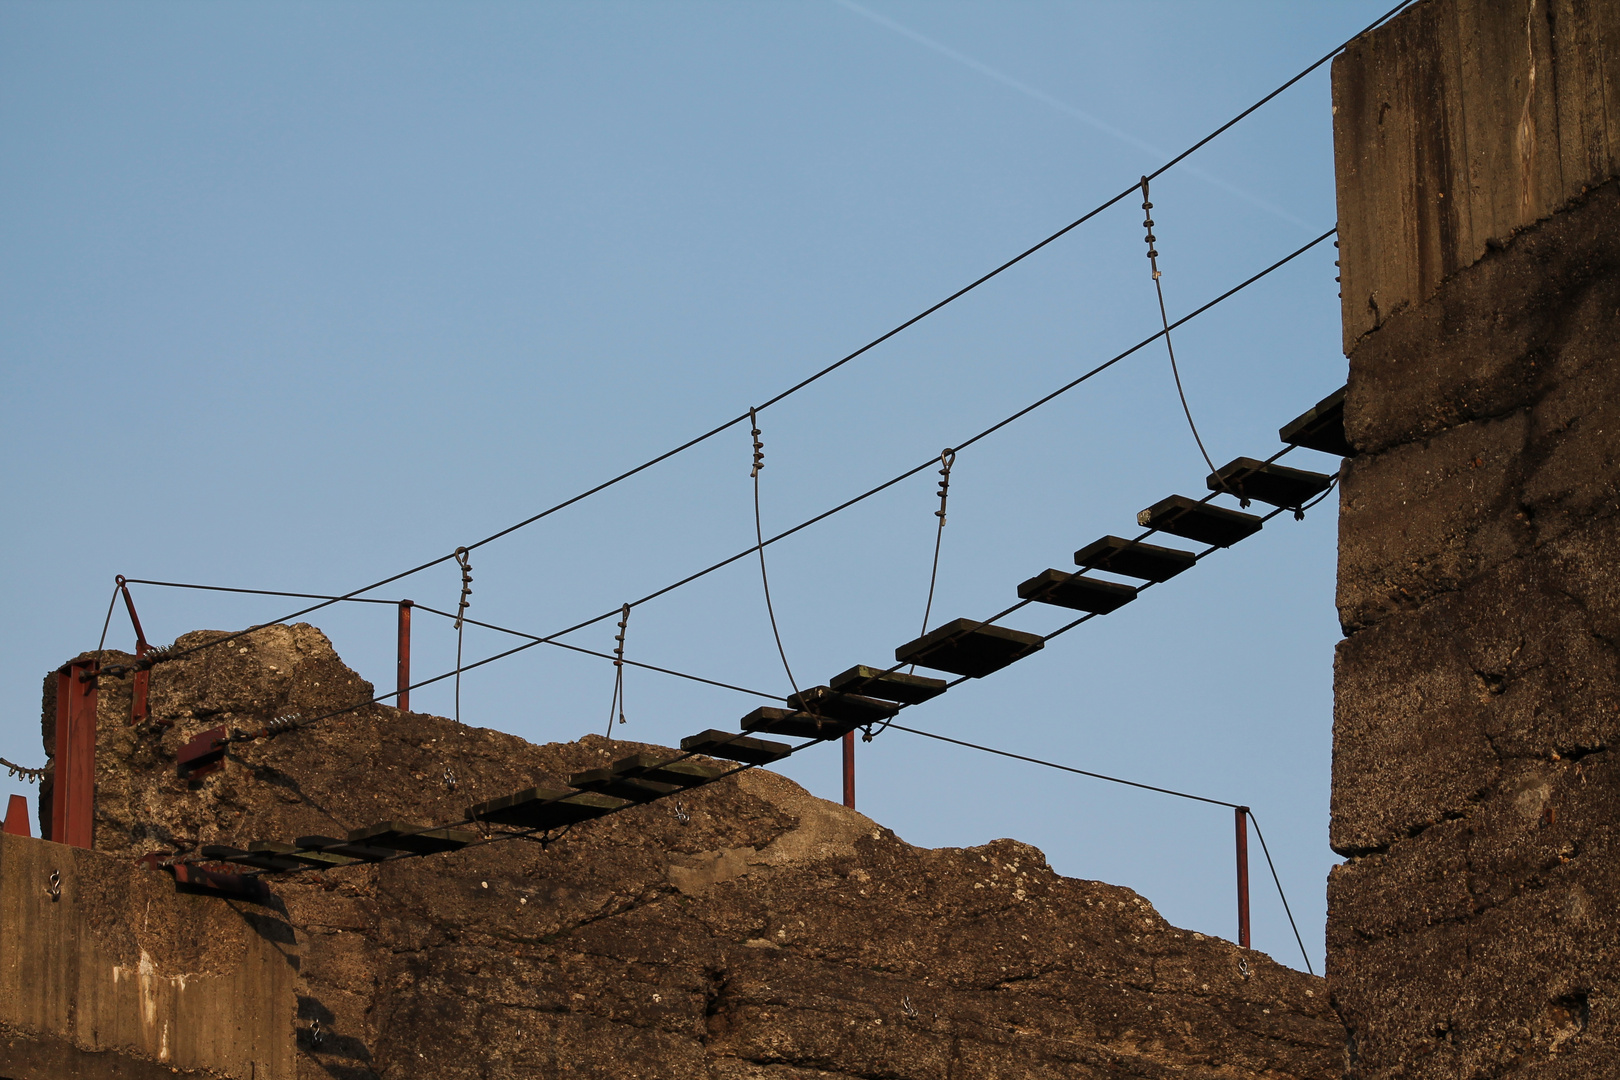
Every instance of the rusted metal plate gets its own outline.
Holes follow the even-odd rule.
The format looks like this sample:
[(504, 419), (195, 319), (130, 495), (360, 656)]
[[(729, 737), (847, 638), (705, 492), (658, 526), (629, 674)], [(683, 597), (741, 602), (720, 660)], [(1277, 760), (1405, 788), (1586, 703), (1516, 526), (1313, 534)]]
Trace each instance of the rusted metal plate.
[(829, 720), (842, 721), (853, 726), (880, 722), (893, 716), (899, 711), (896, 705), (870, 697), (836, 691), (828, 686), (817, 686), (789, 696), (787, 702), (789, 706)]
[(919, 704), (944, 693), (948, 685), (946, 680), (907, 673), (891, 672), (858, 664), (829, 681), (832, 690), (907, 704)]
[(609, 768), (601, 768), (573, 774), (569, 779), (569, 786), (635, 802), (646, 802), (682, 790), (682, 786), (622, 775)]
[(223, 768), (225, 754), (229, 745), (226, 729), (221, 726), (199, 732), (176, 752), (176, 767), (179, 775), (191, 780), (197, 780), (210, 773)]
[(465, 847), (479, 839), (478, 834), (468, 830), (449, 828), (432, 829), (406, 822), (386, 821), (349, 832), (348, 841), (371, 847), (422, 854), (430, 854), (454, 850)]
[(1075, 564), (1085, 570), (1101, 570), (1154, 582), (1164, 582), (1196, 564), (1196, 554), (1184, 550), (1143, 543), (1108, 535), (1076, 551), (1074, 555)]
[(26, 798), (19, 794), (10, 794), (8, 801), (8, 805), (3, 827), (4, 834), (27, 837), (31, 835)]
[(1315, 497), (1327, 491), (1333, 478), (1326, 474), (1292, 468), (1241, 456), (1208, 476), (1205, 483), (1209, 491), (1232, 493), (1241, 499), (1258, 501), (1281, 508), (1298, 508)]
[(643, 753), (630, 756), (615, 762), (612, 767), (615, 772), (624, 775), (659, 783), (666, 783), (688, 788), (711, 782), (723, 776), (728, 770), (720, 767), (689, 760), (670, 762), (657, 755)]
[(682, 740), (680, 750), (752, 764), (765, 764), (789, 756), (792, 748), (786, 744), (739, 735), (732, 733), (711, 729)]
[(1135, 599), (1137, 591), (1135, 587), (1053, 569), (1048, 569), (1040, 574), (1020, 584), (1017, 591), (1019, 597), (1066, 608), (1098, 614), (1106, 614)]
[(470, 807), (467, 815), (473, 819), (531, 829), (548, 829), (587, 820), (631, 804), (626, 800), (588, 792), (574, 792), (546, 787), (535, 787)]
[(1303, 414), (1279, 429), (1279, 437), (1284, 443), (1344, 457), (1352, 456), (1356, 452), (1348, 442), (1344, 427), (1344, 401), (1347, 387), (1342, 387)]
[(990, 674), (1044, 647), (1044, 639), (1037, 635), (996, 626), (980, 626), (976, 620), (956, 619), (928, 634), (896, 649), (895, 656), (897, 662), (917, 665), (976, 678)]
[(1259, 516), (1199, 502), (1185, 496), (1173, 495), (1138, 513), (1138, 524), (1198, 542), (1226, 548), (1259, 531), (1263, 523)]
[(767, 707), (762, 707), (742, 718), (740, 725), (744, 731), (761, 732), (795, 738), (823, 740), (837, 738), (852, 729), (853, 724), (829, 719), (801, 711)]

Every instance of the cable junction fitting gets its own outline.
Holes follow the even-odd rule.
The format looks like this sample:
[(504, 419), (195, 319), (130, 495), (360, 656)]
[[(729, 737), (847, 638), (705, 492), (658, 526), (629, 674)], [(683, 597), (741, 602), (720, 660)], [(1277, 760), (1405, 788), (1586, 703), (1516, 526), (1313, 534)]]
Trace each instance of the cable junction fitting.
[(614, 657), (615, 677), (613, 694), (610, 706), (607, 736), (611, 739), (615, 714), (619, 724), (626, 724), (626, 719), (623, 707), (623, 681), (625, 641), (627, 625), (632, 606), (627, 602), (621, 606), (620, 618), (617, 625), (616, 644), (613, 651)]
[(761, 439), (761, 430), (757, 425), (757, 410), (754, 406), (749, 408), (749, 417), (753, 442), (753, 458), (751, 478), (757, 479), (764, 464), (763, 443)]

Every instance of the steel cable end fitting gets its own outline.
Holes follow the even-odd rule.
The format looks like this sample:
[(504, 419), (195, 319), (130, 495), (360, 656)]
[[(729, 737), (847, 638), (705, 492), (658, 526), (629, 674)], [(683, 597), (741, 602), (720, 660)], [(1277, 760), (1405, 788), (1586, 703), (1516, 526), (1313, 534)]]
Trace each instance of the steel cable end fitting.
[(1153, 205), (1149, 198), (1149, 178), (1144, 175), (1141, 179), (1141, 187), (1143, 195), (1144, 225), (1146, 232), (1145, 242), (1148, 246), (1147, 256), (1150, 260), (1153, 280), (1158, 280), (1160, 276), (1156, 261), (1158, 253), (1154, 247), (1156, 238), (1152, 231), (1155, 224), (1150, 215)]
[(754, 406), (749, 409), (749, 416), (753, 441), (753, 460), (751, 478), (757, 478), (763, 467), (763, 444), (760, 438), (761, 432), (757, 425), (757, 410)]

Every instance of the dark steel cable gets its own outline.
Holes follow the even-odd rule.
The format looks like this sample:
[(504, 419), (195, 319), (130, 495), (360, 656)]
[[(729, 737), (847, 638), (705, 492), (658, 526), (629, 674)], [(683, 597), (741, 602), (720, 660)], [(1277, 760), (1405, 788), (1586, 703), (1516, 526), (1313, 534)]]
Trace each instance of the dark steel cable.
[(940, 508), (935, 513), (938, 519), (928, 593), (920, 636), (926, 635), (937, 579), (943, 532), (946, 522), (947, 503), (950, 474), (957, 452), (951, 448), (947, 448), (941, 452), (939, 460), (941, 464), (941, 477), (939, 485)]
[(110, 619), (120, 593), (120, 586), (115, 584), (112, 597), (109, 603), (96, 652), (97, 664), (99, 668), (107, 634), (110, 627)]
[[(129, 578), (126, 583), (183, 589), (245, 594), (341, 600), (345, 599), (328, 595), (196, 584)], [(720, 688), (777, 701), (786, 700), (781, 696), (743, 687), (648, 663), (624, 659), (624, 664)], [(616, 659), (613, 655), (597, 651), (469, 617), (463, 617), (464, 623), (579, 653), (609, 660)], [(422, 603), (413, 603), (413, 610), (422, 611), (450, 620), (457, 619), (455, 613), (433, 608)], [(348, 598), (348, 602), (380, 604), (397, 607), (399, 601), (364, 598)], [(396, 689), (384, 697), (398, 695)]]
[[(764, 402), (759, 408), (769, 407), (855, 359), (995, 277), (1132, 194), (1138, 188), (1135, 183), (966, 286), (851, 353)], [(1353, 41), (1393, 17), (1417, 0), (1403, 0), (1373, 22), (1148, 175), (1153, 180), (1168, 171), (1332, 59)], [(536, 522), (677, 455), (742, 422), (748, 414), (739, 415), (682, 444), (612, 478), (467, 546), (473, 550)], [(204, 643), (176, 654), (174, 658), (305, 615), (341, 600), (347, 600), (450, 560), (454, 555), (446, 554), (330, 600), (295, 612), (271, 622), (258, 624), (224, 638)]]
[[(952, 743), (1006, 757), (1022, 760), (1117, 783), (1203, 802), (1235, 808), (1238, 805), (1174, 790), (1122, 779), (1058, 764), (1040, 759), (1027, 757), (942, 736), (893, 724), (892, 716), (884, 724), (880, 732), (890, 726), (895, 726), (907, 732)], [(479, 846), (486, 843), (493, 843), (513, 839), (532, 839), (538, 833), (544, 834), (541, 843), (548, 842), (554, 829), (541, 829), (537, 828), (487, 836), (485, 840), (471, 846)], [(1293, 919), (1274, 866), (1271, 861), (1264, 839), (1256, 822), (1256, 831), (1261, 841), (1263, 850), (1272, 869), (1272, 873), (1292, 925)], [(979, 626), (988, 625), (1033, 602), (1033, 600), (1023, 600), (992, 617), (977, 624)], [(1075, 620), (1051, 634), (1045, 636), (1046, 641), (1096, 616), (1092, 613)], [(785, 756), (790, 756), (800, 750), (812, 745), (831, 740), (810, 740), (795, 747), (790, 747)], [(714, 779), (717, 781), (754, 767), (754, 765), (742, 764)], [(698, 755), (695, 751), (686, 751), (663, 763), (665, 765), (684, 760)], [(1290, 445), (1285, 447), (1267, 459), (1267, 463), (1273, 462), (1296, 448)], [(417, 857), (420, 853), (401, 852), (387, 859), (378, 861), (393, 861), (404, 858)], [(724, 741), (728, 743), (747, 737), (749, 732), (738, 732)], [(625, 805), (608, 813), (617, 813), (646, 803), (636, 803)], [(1219, 549), (1213, 545), (1197, 555), (1199, 559)], [(1279, 508), (1267, 514), (1263, 520), (1269, 520), (1286, 508)], [(426, 832), (446, 826), (425, 826), (415, 832)], [(294, 870), (274, 872), (289, 872), (293, 873), (302, 872), (309, 869), (316, 869), (316, 867), (305, 867)], [(351, 711), (362, 706), (353, 706), (327, 715), (336, 715), (341, 712)], [(416, 685), (425, 685), (448, 676), (442, 675)], [(569, 826), (560, 831), (556, 839), (566, 835), (573, 826)], [(1158, 529), (1148, 529), (1142, 537), (1138, 537), (1138, 543), (1143, 537), (1154, 534)], [(450, 613), (440, 612), (427, 607), (428, 611), (451, 618)], [(1311, 507), (1325, 498), (1325, 493), (1307, 505)], [(547, 801), (548, 804), (570, 796), (563, 795)], [(952, 681), (949, 685), (954, 686), (965, 680), (965, 677)], [(1206, 502), (1213, 498), (1219, 492), (1213, 492), (1202, 501)], [(563, 646), (567, 648), (574, 648), (578, 651), (587, 652), (591, 651), (572, 646)], [(380, 700), (391, 695), (382, 695), (373, 699), (373, 703)], [(508, 630), (504, 632), (525, 636), (521, 632)], [(205, 862), (210, 860), (176, 860), (174, 861)], [(463, 818), (458, 824), (463, 824), (469, 822), (470, 818)], [(1154, 583), (1150, 582), (1140, 587), (1138, 592)], [(1251, 819), (1253, 819), (1252, 809), (1245, 808)], [(479, 663), (488, 662), (499, 657), (487, 658)], [(261, 876), (262, 872), (256, 872), (247, 876)], [(1300, 941), (1296, 925), (1295, 932), (1296, 940)], [(889, 671), (897, 670), (902, 665), (898, 664)], [(1307, 968), (1310, 969), (1310, 963), (1307, 955), (1306, 960)], [(480, 827), (488, 828), (485, 823), (479, 822)], [(900, 709), (908, 707), (901, 704)], [(317, 717), (317, 721), (326, 717)], [(868, 730), (868, 742), (871, 736)], [(1301, 947), (1303, 952), (1302, 940)]]
[[(958, 452), (998, 431), (1082, 384), (1156, 341), (1164, 334), (1162, 330), (1151, 335), (1051, 392), (979, 432), (955, 447)], [(763, 541), (764, 546), (769, 546), (867, 499), (932, 467), (939, 458), (931, 458), (864, 492)], [(1204, 313), (1289, 263), (1335, 233), (1334, 227), (1169, 325), (1172, 330)], [(754, 553), (756, 547), (752, 546), (630, 603), (639, 606), (725, 567)], [(614, 612), (609, 611), (550, 636), (563, 636), (610, 617)]]
[(626, 723), (623, 705), (623, 657), (628, 620), (631, 609), (628, 603), (622, 605), (614, 654), (614, 685), (608, 720), (606, 737), (612, 739), (615, 712), (620, 725)]
[[(1154, 246), (1157, 237), (1153, 234), (1154, 222), (1150, 216), (1153, 205), (1149, 197), (1149, 177), (1143, 176), (1141, 181), (1146, 239), (1148, 246), (1147, 256), (1150, 261), (1152, 279), (1156, 292), (1170, 365), (1181, 406), (1199, 450), (1211, 473), (1219, 477), (1218, 471), (1206, 449), (1193, 417), (1186, 397), (1174, 351), (1162, 286), (1161, 273), (1157, 265), (1158, 252)], [(1227, 486), (1222, 478), (1221, 487)]]
[[(686, 672), (628, 659), (623, 659), (622, 664), (720, 688), (777, 701), (784, 701), (784, 697), (699, 676)], [(546, 644), (567, 650), (608, 660), (615, 660), (613, 655), (492, 623), (466, 618), (468, 624), (527, 639), (534, 644)], [(416, 603), (414, 609), (453, 620), (453, 614)], [(397, 691), (383, 697), (394, 696)]]
[(126, 578), (126, 584), (138, 584), (181, 589), (297, 598), (329, 600), (336, 602), (366, 603), (398, 607), (398, 601), (354, 596), (338, 596), (285, 591), (216, 586), (145, 579)]
[(455, 720), (460, 724), (460, 705), (461, 671), (465, 616), (465, 611), (468, 606), (472, 579), (467, 547), (459, 547), (454, 554), (461, 571), (462, 582), (457, 614), (455, 620), (455, 629), (457, 634), (456, 667), (454, 694)]
[[(866, 499), (932, 466), (937, 458), (930, 459), (867, 491), (795, 526), (630, 603), (635, 607), (699, 579)], [(957, 446), (957, 451), (984, 438), (1086, 381), (1148, 345), (1162, 335), (1160, 331), (977, 434)], [(611, 617), (616, 611), (608, 611), (543, 637), (534, 637), (528, 642), (434, 677), (406, 688), (410, 690), (474, 669), (570, 634)], [(1290, 262), (1334, 233), (1336, 229), (1330, 230), (1171, 324), (1172, 328), (1183, 324), (1222, 302)], [(371, 699), (299, 723), (298, 728), (398, 695), (397, 689)], [(1057, 631), (1061, 634), (1091, 616), (1086, 616)], [(1276, 454), (1271, 461), (1289, 451), (1290, 447)]]
[(889, 724), (893, 729), (999, 756), (1010, 758), (1092, 778), (1191, 800), (1235, 809), (1239, 805), (1224, 801), (1072, 767), (1033, 757), (1018, 754), (895, 724)]
[(757, 427), (756, 410), (750, 409), (749, 416), (752, 427), (753, 449), (753, 463), (751, 473), (753, 493), (754, 518), (756, 526), (756, 550), (758, 554), (764, 597), (775, 642), (790, 685), (796, 695), (800, 692), (785, 653), (772, 603), (767, 574), (761, 521), (759, 476), (763, 468), (763, 444), (760, 438), (761, 430)]
[(1307, 967), (1308, 972), (1314, 975), (1314, 970), (1295, 921), (1260, 827), (1251, 808), (1245, 808), (1249, 819), (1261, 843), (1262, 849), (1289, 922)]

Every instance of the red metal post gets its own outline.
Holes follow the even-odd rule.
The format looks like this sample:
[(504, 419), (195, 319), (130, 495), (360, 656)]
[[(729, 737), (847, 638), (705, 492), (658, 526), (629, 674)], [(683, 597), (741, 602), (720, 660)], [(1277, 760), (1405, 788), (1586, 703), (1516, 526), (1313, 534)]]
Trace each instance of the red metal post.
[[(132, 686), (132, 704), (131, 725), (137, 725), (149, 717), (148, 696), (150, 677), (150, 670), (142, 670), (135, 673)], [(141, 657), (152, 649), (146, 639), (125, 579), (122, 575), (118, 575), (116, 581), (121, 592), (136, 635), (135, 657)]]
[(1248, 863), (1247, 822), (1248, 807), (1235, 807), (1235, 824), (1239, 941), (1240, 948), (1250, 949), (1250, 905)]
[(400, 601), (398, 612), (397, 681), (397, 694), (396, 707), (401, 711), (409, 711), (411, 620), (411, 610), (414, 605), (413, 601), (406, 599)]
[(855, 808), (855, 738), (853, 732), (848, 732), (842, 738), (843, 795), (843, 805), (851, 809)]
[(94, 676), (100, 666), (94, 661), (78, 661), (59, 670), (57, 689), (57, 714), (55, 736), (55, 767), (52, 794), (50, 840), (86, 849), (92, 847), (98, 692)]
[(19, 794), (13, 794), (9, 796), (7, 813), (4, 822), (3, 830), (4, 834), (28, 837), (31, 833), (28, 818), (27, 798)]

